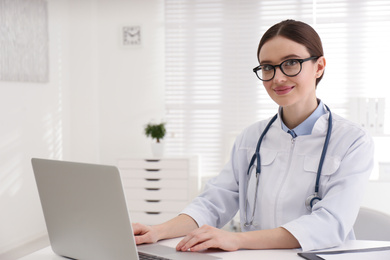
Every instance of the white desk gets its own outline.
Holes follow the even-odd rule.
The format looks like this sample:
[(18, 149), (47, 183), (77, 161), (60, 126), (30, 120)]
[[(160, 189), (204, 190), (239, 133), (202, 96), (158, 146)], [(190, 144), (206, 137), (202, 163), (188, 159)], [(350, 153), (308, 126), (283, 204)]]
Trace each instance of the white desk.
[[(296, 254), (302, 250), (296, 249), (284, 249), (280, 250), (241, 250), (233, 252), (226, 252), (215, 250), (210, 251), (209, 255), (217, 256), (227, 260), (248, 259), (271, 259), (296, 260), (303, 259)], [(390, 246), (390, 241), (350, 241), (341, 246), (330, 250), (349, 249), (370, 248), (377, 247)], [(55, 255), (49, 246), (36, 252), (19, 259), (22, 260), (65, 260), (65, 258)], [(175, 247), (180, 240), (180, 238), (176, 239), (172, 239), (158, 242), (159, 244), (168, 246)]]

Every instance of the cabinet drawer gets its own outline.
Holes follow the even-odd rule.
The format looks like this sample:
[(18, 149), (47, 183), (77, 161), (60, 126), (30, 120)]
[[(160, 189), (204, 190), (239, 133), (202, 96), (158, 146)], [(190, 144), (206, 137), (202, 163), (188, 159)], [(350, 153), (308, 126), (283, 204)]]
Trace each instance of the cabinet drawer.
[(130, 211), (130, 216), (131, 222), (135, 223), (136, 222), (148, 225), (153, 225), (160, 224), (173, 218), (177, 216), (179, 214), (171, 213), (154, 213), (152, 214), (144, 212), (138, 212)]
[(187, 189), (188, 185), (188, 181), (186, 180), (165, 179), (155, 178), (138, 179), (126, 178), (122, 178), (122, 182), (124, 187), (127, 188), (178, 188)]
[(188, 200), (188, 191), (187, 189), (183, 189), (161, 188), (132, 188), (130, 189), (125, 189), (126, 198), (129, 200), (133, 199), (156, 200)]
[(153, 179), (160, 178), (181, 179), (188, 179), (188, 171), (175, 169), (174, 170), (168, 169), (153, 169), (155, 170), (149, 169), (125, 169), (121, 168), (120, 171), (122, 177), (125, 178), (137, 178), (146, 179), (155, 178)]
[(127, 200), (128, 206), (131, 211), (152, 212), (159, 212), (178, 213), (186, 207), (187, 203), (186, 201), (180, 201), (160, 200)]
[(188, 169), (189, 165), (189, 161), (186, 159), (131, 159), (120, 159), (118, 162), (118, 166), (119, 168), (128, 169)]

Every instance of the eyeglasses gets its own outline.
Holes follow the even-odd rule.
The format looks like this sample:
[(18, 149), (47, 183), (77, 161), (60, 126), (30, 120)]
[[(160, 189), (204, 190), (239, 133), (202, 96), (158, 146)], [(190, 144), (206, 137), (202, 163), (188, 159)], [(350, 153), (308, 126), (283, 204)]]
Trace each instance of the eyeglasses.
[(311, 60), (320, 58), (318, 57), (308, 57), (310, 58), (302, 59), (289, 59), (284, 61), (280, 64), (278, 65), (264, 64), (258, 66), (253, 69), (253, 71), (260, 80), (265, 81), (269, 81), (273, 79), (275, 75), (276, 69), (278, 67), (279, 67), (283, 74), (289, 77), (293, 77), (298, 75), (301, 72), (302, 68), (302, 63)]

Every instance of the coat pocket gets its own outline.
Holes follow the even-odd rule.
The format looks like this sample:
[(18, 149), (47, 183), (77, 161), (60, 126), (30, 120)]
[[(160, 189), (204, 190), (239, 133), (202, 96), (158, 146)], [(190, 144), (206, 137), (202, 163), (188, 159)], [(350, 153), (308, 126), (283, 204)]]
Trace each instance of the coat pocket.
[[(322, 175), (328, 176), (333, 174), (337, 171), (340, 166), (341, 160), (335, 157), (327, 156), (325, 156), (325, 158), (322, 169), (321, 174)], [(304, 170), (308, 172), (310, 172), (317, 173), (320, 161), (320, 157), (311, 156), (307, 155), (304, 159)]]
[[(278, 153), (277, 151), (261, 148), (260, 151), (260, 159), (261, 167), (266, 167), (272, 165), (276, 158)], [(253, 156), (255, 152), (253, 148), (252, 150), (248, 150), (247, 154), (248, 162), (249, 163)], [(254, 169), (256, 169), (257, 165), (258, 164), (257, 159), (255, 159), (252, 168), (252, 170), (255, 171)]]
[(261, 157), (261, 165), (268, 166), (266, 165), (271, 165), (275, 160), (276, 157), (278, 153), (277, 151), (267, 149), (263, 148), (265, 149), (261, 149), (260, 153)]

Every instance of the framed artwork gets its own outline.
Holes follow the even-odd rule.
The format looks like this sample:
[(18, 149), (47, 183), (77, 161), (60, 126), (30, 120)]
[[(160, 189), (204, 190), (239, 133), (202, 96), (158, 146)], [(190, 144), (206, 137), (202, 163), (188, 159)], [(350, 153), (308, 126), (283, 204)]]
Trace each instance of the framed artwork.
[(38, 82), (48, 82), (49, 78), (49, 63), (48, 50), (49, 46), (48, 33), (48, 25), (47, 2), (44, 0), (6, 0), (0, 2), (0, 81), (7, 81)]

